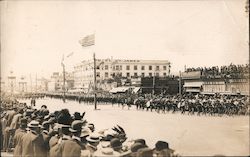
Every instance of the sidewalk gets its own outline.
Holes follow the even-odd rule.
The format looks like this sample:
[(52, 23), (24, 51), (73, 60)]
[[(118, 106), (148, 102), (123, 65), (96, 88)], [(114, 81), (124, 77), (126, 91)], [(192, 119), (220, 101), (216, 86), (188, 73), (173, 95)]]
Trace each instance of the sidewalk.
[(1, 157), (13, 157), (13, 153), (1, 152)]

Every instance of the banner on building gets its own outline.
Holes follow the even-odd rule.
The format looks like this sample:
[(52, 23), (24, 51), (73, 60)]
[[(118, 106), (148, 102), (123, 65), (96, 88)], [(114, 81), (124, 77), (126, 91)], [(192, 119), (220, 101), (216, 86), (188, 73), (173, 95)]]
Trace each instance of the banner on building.
[(79, 43), (82, 45), (80, 46), (86, 47), (90, 46), (95, 45), (95, 34), (91, 34), (93, 35), (88, 35), (79, 41)]

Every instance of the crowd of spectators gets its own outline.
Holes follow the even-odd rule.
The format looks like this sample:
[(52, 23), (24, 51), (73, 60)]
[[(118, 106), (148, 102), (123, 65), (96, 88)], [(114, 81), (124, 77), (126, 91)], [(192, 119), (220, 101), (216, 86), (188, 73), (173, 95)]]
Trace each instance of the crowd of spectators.
[(236, 78), (234, 79), (240, 78), (244, 78), (249, 72), (249, 64), (243, 65), (239, 65), (231, 64), (227, 66), (223, 66), (219, 67), (220, 66), (207, 67), (189, 68), (188, 68), (184, 71), (187, 72), (200, 71), (202, 76), (206, 78)]
[(139, 157), (160, 157), (177, 156), (172, 148), (171, 149), (166, 141), (157, 141), (154, 148), (149, 147), (144, 139), (139, 138), (135, 140), (131, 140), (127, 139), (126, 131), (121, 126), (117, 125), (112, 128), (97, 130), (94, 124), (88, 122), (85, 118), (85, 113), (76, 112), (71, 115), (68, 109), (61, 109), (51, 113), (45, 104), (40, 109), (36, 109), (34, 105), (29, 105), (25, 103), (21, 103), (16, 100), (2, 99), (1, 102), (1, 141), (1, 152), (12, 152), (13, 156), (24, 157), (93, 157), (106, 156)]

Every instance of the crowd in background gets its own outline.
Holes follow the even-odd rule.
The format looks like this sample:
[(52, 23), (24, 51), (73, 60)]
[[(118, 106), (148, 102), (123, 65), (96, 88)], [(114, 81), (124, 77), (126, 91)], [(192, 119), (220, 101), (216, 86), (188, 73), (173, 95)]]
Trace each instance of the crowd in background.
[(35, 109), (36, 101), (33, 97), (30, 105), (25, 103), (21, 103), (14, 99), (4, 98), (1, 101), (1, 141), (1, 151), (6, 152), (13, 152), (13, 156), (24, 157), (85, 157), (112, 156), (135, 157), (160, 157), (177, 156), (172, 148), (171, 149), (166, 141), (157, 141), (154, 148), (148, 147), (146, 141), (143, 139), (139, 138), (135, 140), (129, 140), (124, 129), (121, 126), (117, 125), (111, 128), (100, 130), (96, 130), (95, 125), (89, 122), (85, 119), (85, 112), (76, 112), (71, 115), (68, 109), (62, 109), (54, 112), (50, 112), (46, 105), (42, 105), (40, 109)]
[(223, 66), (219, 67), (220, 66), (207, 67), (189, 68), (186, 69), (185, 72), (201, 71), (203, 77), (208, 78), (215, 78), (219, 77), (226, 78), (244, 78), (245, 75), (249, 73), (249, 64), (243, 65), (239, 65), (231, 64), (227, 66)]

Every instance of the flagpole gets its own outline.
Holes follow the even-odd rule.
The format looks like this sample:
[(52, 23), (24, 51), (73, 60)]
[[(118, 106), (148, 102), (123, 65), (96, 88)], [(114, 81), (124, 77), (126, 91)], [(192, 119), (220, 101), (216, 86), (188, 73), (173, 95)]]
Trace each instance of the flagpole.
[(182, 97), (181, 82), (182, 78), (181, 77), (181, 71), (179, 71), (179, 95)]
[[(82, 46), (82, 47), (86, 47), (90, 46), (95, 45), (95, 32), (93, 35), (89, 35), (84, 37), (83, 39), (79, 41)], [(97, 89), (96, 84), (96, 61), (95, 52), (93, 52), (93, 59), (94, 65), (93, 70), (94, 68), (93, 72), (94, 70), (94, 102), (95, 110), (97, 110), (97, 95), (96, 90), (97, 92), (96, 87)]]
[(63, 92), (63, 101), (65, 104), (65, 68), (64, 59), (64, 55), (63, 53), (62, 62), (61, 60), (61, 65), (63, 69), (63, 88), (62, 86)]
[(97, 105), (96, 98), (97, 100), (96, 86), (96, 63), (95, 52), (93, 53), (94, 67), (94, 102), (95, 110), (97, 110)]
[(62, 64), (63, 70), (63, 101), (65, 104), (65, 67), (64, 63)]

